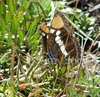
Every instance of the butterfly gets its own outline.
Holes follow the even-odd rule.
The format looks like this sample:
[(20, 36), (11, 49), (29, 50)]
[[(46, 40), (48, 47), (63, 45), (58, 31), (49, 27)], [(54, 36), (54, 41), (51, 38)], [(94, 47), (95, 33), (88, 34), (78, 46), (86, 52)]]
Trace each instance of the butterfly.
[(55, 62), (57, 60), (61, 61), (63, 57), (64, 59), (65, 57), (68, 58), (68, 57), (73, 58), (77, 60), (79, 60), (81, 55), (81, 51), (79, 43), (77, 39), (78, 38), (76, 38), (73, 36), (74, 32), (73, 28), (66, 18), (66, 17), (62, 12), (58, 11), (53, 18), (51, 22), (51, 25), (49, 26), (47, 26), (47, 23), (45, 19), (42, 19), (41, 26), (40, 31), (41, 29), (42, 35), (42, 42), (43, 48), (45, 55), (51, 62)]

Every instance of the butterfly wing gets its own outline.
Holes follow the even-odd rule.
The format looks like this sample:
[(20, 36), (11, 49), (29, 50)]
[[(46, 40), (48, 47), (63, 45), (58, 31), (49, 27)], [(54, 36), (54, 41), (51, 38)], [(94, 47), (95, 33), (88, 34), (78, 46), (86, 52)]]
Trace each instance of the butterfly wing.
[[(58, 15), (57, 13), (56, 15), (52, 21), (51, 26), (52, 31), (51, 29), (50, 32), (51, 34), (55, 34), (55, 39), (56, 45), (57, 43), (59, 48), (60, 48), (62, 55), (66, 56), (64, 57), (70, 56), (72, 58), (73, 57), (77, 59), (81, 59), (80, 58), (81, 51), (79, 43), (75, 37), (73, 37), (73, 32), (74, 32), (71, 25), (66, 19), (63, 13), (59, 12), (58, 11)], [(61, 56), (61, 55), (59, 52), (60, 56)]]
[(47, 26), (46, 21), (43, 20), (41, 24), (41, 28), (43, 33), (42, 40), (44, 48), (45, 53), (46, 51), (46, 56), (48, 57), (51, 62), (52, 60), (55, 61), (56, 59), (61, 60), (63, 56), (66, 57), (71, 56), (69, 57), (80, 58), (80, 47), (78, 42), (76, 38), (72, 36), (73, 32), (72, 26), (69, 23), (66, 19), (64, 15), (60, 12), (56, 14), (53, 19), (51, 23), (51, 25), (49, 29)]

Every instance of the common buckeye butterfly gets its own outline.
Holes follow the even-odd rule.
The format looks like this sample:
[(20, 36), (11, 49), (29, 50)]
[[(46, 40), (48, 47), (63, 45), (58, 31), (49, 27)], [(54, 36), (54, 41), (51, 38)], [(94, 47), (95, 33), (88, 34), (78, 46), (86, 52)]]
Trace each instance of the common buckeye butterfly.
[(59, 61), (63, 58), (61, 57), (65, 57), (76, 58), (74, 59), (78, 60), (80, 59), (81, 49), (80, 51), (80, 46), (78, 41), (73, 35), (74, 32), (72, 27), (70, 23), (67, 20), (64, 14), (63, 13), (58, 11), (56, 15), (54, 17), (52, 21), (50, 26), (48, 28), (46, 20), (44, 18), (41, 23), (42, 39), (43, 48), (45, 53), (46, 57), (48, 57), (51, 62), (54, 61), (59, 60)]

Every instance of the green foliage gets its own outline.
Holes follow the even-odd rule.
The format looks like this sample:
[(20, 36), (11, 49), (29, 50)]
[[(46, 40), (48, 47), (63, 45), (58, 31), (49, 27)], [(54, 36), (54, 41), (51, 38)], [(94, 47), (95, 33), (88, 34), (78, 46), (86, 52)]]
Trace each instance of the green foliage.
[[(4, 76), (0, 78), (0, 97), (28, 97), (28, 95), (32, 95), (32, 97), (39, 97), (43, 96), (48, 97), (53, 97), (57, 96), (60, 97), (61, 95), (65, 95), (68, 97), (81, 97), (85, 95), (84, 91), (86, 90), (90, 92), (88, 93), (94, 97), (96, 97), (100, 90), (99, 88), (95, 88), (100, 80), (100, 78), (96, 79), (95, 83), (93, 85), (93, 81), (94, 75), (91, 75), (92, 79), (88, 80), (90, 79), (84, 74), (84, 70), (80, 72), (80, 76), (78, 82), (78, 84), (87, 85), (85, 86), (89, 88), (85, 88), (79, 87), (81, 88), (74, 87), (76, 75), (75, 77), (75, 71), (78, 67), (71, 66), (75, 64), (73, 62), (65, 64), (63, 66), (59, 63), (55, 65), (50, 63), (43, 59), (42, 55), (41, 44), (40, 46), (41, 40), (41, 36), (39, 32), (40, 25), (41, 19), (45, 17), (46, 18), (51, 16), (48, 16), (48, 15), (52, 9), (50, 4), (52, 0), (3, 0), (6, 2), (0, 1), (0, 71), (3, 75)], [(90, 17), (87, 15), (78, 10), (71, 9), (71, 14), (68, 14), (68, 17), (81, 29), (86, 33), (88, 33), (89, 29), (89, 28), (94, 27), (95, 21), (96, 23), (96, 18)], [(64, 9), (62, 4), (58, 4), (57, 7), (62, 10), (62, 9), (67, 10), (65, 9)], [(94, 30), (94, 34), (92, 34), (92, 38), (94, 36), (98, 30), (98, 28)], [(23, 87), (20, 87), (21, 84), (25, 85), (24, 90)], [(13, 78), (13, 86), (11, 82)], [(13, 70), (13, 73), (10, 71)], [(92, 88), (90, 87), (92, 84)], [(11, 66), (14, 65), (14, 69), (13, 66)]]
[[(51, 8), (50, 5), (51, 0), (46, 0), (48, 1), (42, 0), (42, 1), (40, 0), (36, 1), (32, 0), (8, 0), (4, 1), (6, 2), (0, 1), (0, 72), (2, 72), (5, 79), (8, 77), (10, 78), (7, 80), (10, 80), (11, 73), (10, 69), (13, 69), (13, 68), (11, 68), (11, 65), (15, 64), (14, 68), (14, 72), (15, 76), (17, 73), (17, 78), (20, 74), (17, 72), (19, 72), (18, 68), (19, 64), (26, 65), (28, 64), (27, 61), (26, 57), (27, 53), (30, 53), (32, 57), (33, 55), (34, 57), (34, 53), (39, 50), (38, 46), (40, 42), (39, 24), (40, 20), (45, 16), (43, 12), (43, 11), (47, 11), (49, 13)], [(14, 90), (15, 91), (17, 91), (15, 86), (14, 88), (14, 85), (13, 88), (9, 82), (8, 85), (2, 90), (0, 89), (4, 94), (5, 95), (6, 95), (5, 91), (7, 91), (9, 95), (9, 97), (13, 97)], [(13, 49), (13, 43), (15, 47), (15, 51)], [(2, 88), (5, 86), (3, 84), (0, 88)], [(20, 93), (18, 93), (19, 96), (22, 97)], [(18, 81), (17, 84), (19, 83), (18, 79), (18, 77), (16, 81)], [(14, 51), (14, 55), (13, 56), (13, 51)], [(4, 95), (3, 94), (0, 94), (0, 95)], [(13, 61), (14, 58), (14, 63)], [(29, 64), (30, 65), (31, 65), (31, 63)], [(15, 81), (14, 83), (16, 84)], [(17, 69), (16, 67), (17, 65)], [(7, 88), (8, 86), (8, 90)], [(17, 93), (16, 94), (17, 97)], [(18, 89), (18, 86), (17, 87)]]

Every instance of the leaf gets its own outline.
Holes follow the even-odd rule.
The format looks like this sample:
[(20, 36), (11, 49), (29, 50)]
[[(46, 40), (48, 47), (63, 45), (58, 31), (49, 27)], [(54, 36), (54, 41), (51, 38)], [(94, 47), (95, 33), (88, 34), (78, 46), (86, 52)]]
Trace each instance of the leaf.
[(66, 70), (66, 67), (64, 65), (61, 69), (62, 74), (64, 74)]
[(13, 16), (11, 27), (11, 32), (15, 35), (18, 27), (19, 25), (18, 24), (18, 20), (17, 22), (16, 16)]
[(30, 25), (30, 21), (26, 21), (26, 30), (28, 30)]
[(17, 20), (20, 24), (23, 20), (23, 15), (24, 17), (23, 12), (19, 11), (21, 12), (18, 13)]
[(36, 29), (38, 22), (37, 18), (35, 18), (30, 27), (27, 34), (26, 35), (27, 38), (30, 38), (34, 33)]
[(9, 24), (11, 19), (11, 15), (9, 11), (7, 13), (6, 11), (6, 16), (5, 21), (7, 25)]
[(37, 47), (40, 42), (39, 36), (40, 37), (38, 32), (37, 32), (29, 39), (31, 47), (32, 47), (32, 50), (33, 52), (36, 51)]
[(5, 7), (3, 1), (0, 1), (0, 18), (4, 18), (5, 12)]
[(8, 38), (6, 39), (7, 41), (7, 45), (10, 46), (12, 42), (12, 33), (10, 31), (8, 34)]
[(22, 42), (24, 38), (24, 35), (21, 29), (19, 27), (18, 33), (18, 37), (20, 42)]
[(41, 0), (38, 0), (38, 1), (46, 11), (49, 10), (50, 10), (51, 6), (51, 1), (53, 0), (42, 0), (42, 3)]
[(0, 27), (1, 33), (0, 32), (1, 36), (0, 34), (0, 40), (2, 40), (3, 42), (5, 34), (6, 33), (5, 28), (6, 30), (5, 26), (5, 22), (2, 20), (0, 21), (1, 23)]
[(0, 62), (1, 64), (7, 61), (8, 58), (8, 54), (11, 54), (8, 52), (6, 53), (1, 57), (0, 55), (1, 59), (0, 57)]
[(15, 14), (15, 8), (12, 2), (10, 0), (8, 6), (9, 8), (9, 10), (13, 16), (14, 12)]

